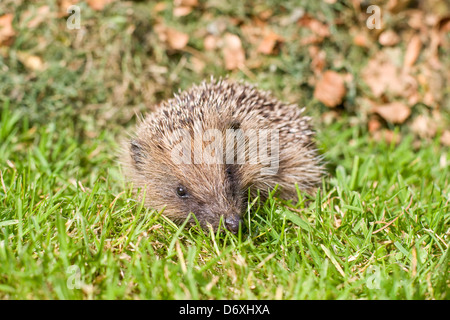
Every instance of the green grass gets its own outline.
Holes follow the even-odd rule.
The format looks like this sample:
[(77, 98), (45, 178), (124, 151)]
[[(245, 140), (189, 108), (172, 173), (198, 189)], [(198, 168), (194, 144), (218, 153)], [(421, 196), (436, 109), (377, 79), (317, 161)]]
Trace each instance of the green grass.
[[(246, 214), (246, 228), (237, 236), (227, 233), (206, 233), (198, 228), (178, 227), (156, 212), (143, 208), (142, 204), (134, 201), (128, 187), (121, 185), (119, 168), (107, 151), (118, 146), (105, 130), (98, 139), (80, 144), (74, 137), (74, 129), (67, 122), (28, 128), (26, 117), (2, 104), (0, 140), (1, 144), (0, 229), (0, 297), (4, 299), (71, 299), (75, 298), (120, 299), (351, 299), (450, 299), (449, 280), (449, 165), (442, 165), (441, 157), (449, 157), (435, 141), (416, 151), (412, 150), (411, 139), (406, 138), (399, 146), (367, 143), (367, 134), (356, 127), (346, 128), (341, 124), (335, 124), (320, 133), (319, 138), (330, 165), (330, 177), (325, 179), (321, 191), (307, 203), (284, 203), (272, 197), (265, 203), (254, 201)], [(78, 278), (80, 287), (73, 286)]]
[[(369, 115), (363, 105), (371, 94), (360, 78), (361, 70), (380, 47), (372, 33), (368, 49), (353, 45), (352, 32), (365, 27), (364, 17), (354, 12), (350, 1), (339, 1), (332, 5), (319, 1), (286, 1), (279, 8), (276, 1), (200, 1), (199, 9), (184, 17), (173, 17), (173, 1), (165, 0), (166, 9), (157, 13), (154, 1), (116, 1), (100, 13), (92, 10), (81, 0), (83, 32), (66, 30), (65, 19), (50, 14), (35, 28), (28, 28), (23, 14), (48, 4), (52, 13), (59, 11), (55, 0), (1, 0), (0, 12), (14, 12), (15, 39), (11, 46), (0, 46), (0, 299), (446, 299), (450, 299), (450, 173), (450, 150), (439, 142), (442, 127), (434, 139), (418, 139), (410, 133), (409, 126), (417, 114), (431, 114), (432, 107), (417, 102), (410, 117), (404, 125), (381, 124), (403, 136), (399, 145), (375, 141), (366, 128)], [(239, 235), (205, 232), (197, 227), (176, 226), (162, 214), (145, 208), (133, 198), (129, 186), (123, 183), (120, 168), (113, 155), (118, 142), (133, 125), (136, 113), (211, 75), (223, 76), (229, 73), (231, 78), (246, 79), (274, 92), (275, 96), (307, 107), (318, 129), (318, 143), (327, 163), (328, 173), (318, 194), (299, 203), (287, 203), (273, 196), (264, 204), (253, 198), (245, 217), (245, 226)], [(322, 121), (321, 115), (330, 110), (313, 98), (311, 56), (300, 40), (312, 33), (294, 24), (281, 25), (299, 7), (330, 26), (330, 37), (318, 45), (325, 53), (325, 68), (353, 75), (343, 105), (333, 110), (332, 121)], [(241, 37), (248, 61), (256, 64), (248, 72), (224, 70), (221, 50), (205, 51), (203, 41), (207, 29), (219, 17), (226, 21), (226, 30)], [(252, 25), (259, 13), (269, 9), (274, 10), (266, 25), (286, 39), (278, 54), (255, 55), (256, 45), (248, 42), (241, 26)], [(153, 27), (158, 22), (189, 33), (189, 50), (169, 51)], [(42, 58), (48, 67), (40, 72), (27, 69), (18, 53), (27, 53)], [(444, 123), (449, 124), (449, 91), (443, 88), (440, 110)], [(404, 28), (401, 14), (388, 18), (389, 26)], [(450, 55), (441, 52), (442, 70), (448, 70)], [(205, 62), (204, 70), (195, 69), (194, 58)], [(422, 54), (416, 64), (421, 64), (425, 58)], [(429, 90), (421, 84), (417, 90)]]

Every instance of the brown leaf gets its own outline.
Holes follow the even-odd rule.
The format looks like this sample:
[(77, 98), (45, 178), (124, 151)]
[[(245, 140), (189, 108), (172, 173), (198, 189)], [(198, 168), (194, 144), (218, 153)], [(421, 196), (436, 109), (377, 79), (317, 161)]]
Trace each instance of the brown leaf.
[(22, 19), (26, 21), (27, 20), (28, 20), (27, 25), (28, 28), (35, 28), (41, 24), (41, 23), (46, 21), (54, 14), (52, 14), (49, 5), (45, 5), (40, 7), (33, 13), (31, 10), (25, 11), (21, 18)]
[(420, 115), (415, 118), (410, 127), (412, 131), (422, 138), (431, 138), (435, 135), (437, 130), (436, 123), (430, 118), (424, 115)]
[(192, 68), (195, 72), (199, 73), (203, 72), (204, 69), (206, 65), (206, 62), (203, 60), (194, 56), (192, 56), (190, 60), (191, 62)]
[(303, 26), (310, 29), (311, 31), (322, 39), (329, 36), (330, 35), (329, 26), (315, 19), (309, 15), (305, 13), (297, 22), (298, 25)]
[[(375, 54), (369, 61), (362, 71), (361, 75), (363, 80), (370, 88), (375, 97), (380, 97), (388, 92), (395, 96), (403, 96), (407, 97), (412, 95), (417, 88), (417, 81), (410, 75), (395, 65), (388, 53), (383, 50)], [(394, 49), (388, 48), (385, 50), (396, 50)]]
[(406, 49), (404, 60), (404, 67), (408, 68), (409, 67), (413, 66), (417, 59), (420, 53), (422, 45), (419, 35), (414, 35), (411, 39)]
[(361, 32), (361, 33), (356, 34), (353, 38), (353, 43), (358, 46), (363, 47), (368, 47), (369, 45), (368, 38), (366, 34)]
[(167, 28), (166, 31), (166, 39), (167, 43), (171, 49), (180, 50), (184, 48), (187, 44), (189, 40), (189, 35), (172, 28)]
[(224, 55), (225, 66), (227, 70), (232, 70), (240, 68), (244, 66), (245, 60), (245, 53), (241, 41), (239, 37), (235, 35), (230, 33), (226, 33), (224, 39), (223, 55)]
[(281, 40), (281, 37), (275, 33), (271, 31), (267, 33), (267, 34), (259, 45), (257, 49), (257, 52), (269, 55), (274, 53), (277, 45)]
[(204, 49), (208, 51), (211, 51), (217, 48), (218, 39), (213, 35), (207, 35), (204, 39)]
[(78, 0), (60, 0), (59, 2), (59, 6), (58, 17), (65, 17), (69, 15), (69, 14), (67, 11), (68, 8), (73, 5), (77, 4), (80, 1)]
[(371, 134), (372, 133), (376, 131), (381, 128), (381, 123), (376, 119), (375, 118), (371, 118), (368, 123), (368, 130)]
[(167, 5), (166, 4), (165, 2), (158, 2), (158, 4), (157, 2), (153, 8), (153, 11), (156, 13), (158, 13), (165, 10)]
[(0, 46), (6, 45), (10, 45), (12, 42), (13, 37), (15, 36), (15, 32), (13, 28), (12, 23), (14, 17), (13, 14), (6, 14), (1, 16), (0, 17)]
[(108, 3), (109, 4), (115, 0), (87, 0), (88, 5), (94, 10), (98, 11), (102, 11), (105, 7)]
[(175, 17), (179, 17), (186, 16), (192, 12), (193, 8), (188, 6), (182, 6), (178, 7), (174, 7), (173, 10), (173, 14)]
[(378, 41), (381, 45), (386, 46), (393, 46), (399, 43), (400, 39), (400, 38), (397, 33), (392, 30), (385, 30), (387, 31), (383, 31), (379, 36)]
[(386, 104), (373, 107), (373, 111), (379, 114), (383, 118), (387, 121), (393, 123), (402, 123), (408, 118), (411, 113), (411, 109), (407, 106), (400, 102), (394, 102)]
[(318, 82), (315, 88), (314, 93), (314, 97), (320, 101), (324, 104), (329, 107), (335, 107), (341, 103), (346, 93), (346, 90), (344, 80), (342, 76), (336, 72), (328, 70), (324, 73), (322, 77)]
[(77, 4), (80, 0), (59, 0), (58, 3), (58, 16), (59, 18), (66, 17), (70, 14), (67, 10), (70, 6)]
[(326, 55), (325, 51), (320, 49), (318, 46), (313, 45), (308, 47), (308, 51), (311, 58), (311, 62), (310, 67), (316, 76), (317, 75), (321, 74), (323, 69), (324, 69), (326, 62)]
[(40, 57), (26, 53), (27, 52), (18, 52), (17, 55), (18, 59), (26, 68), (31, 70), (34, 71), (42, 71), (46, 69), (46, 65)]
[(385, 130), (375, 131), (372, 135), (373, 139), (376, 141), (380, 141), (384, 140), (385, 142), (389, 144), (393, 142), (396, 144), (400, 143), (401, 137), (400, 133), (395, 133), (392, 131), (387, 129), (383, 129)]
[(198, 0), (174, 0), (174, 6), (184, 6), (193, 7), (198, 6), (199, 3)]
[(449, 130), (445, 130), (442, 134), (440, 140), (443, 145), (450, 146), (450, 132)]

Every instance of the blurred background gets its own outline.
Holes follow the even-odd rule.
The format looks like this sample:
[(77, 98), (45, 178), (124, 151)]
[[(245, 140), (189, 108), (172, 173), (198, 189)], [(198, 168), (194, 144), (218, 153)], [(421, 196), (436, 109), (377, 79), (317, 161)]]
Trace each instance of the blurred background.
[[(450, 145), (449, 117), (450, 103), (450, 2), (443, 0), (397, 0), (375, 1), (352, 0), (294, 1), (261, 0), (239, 1), (204, 0), (121, 1), (115, 0), (0, 0), (0, 102), (9, 100), (14, 109), (24, 109), (32, 125), (68, 119), (73, 122), (80, 136), (97, 137), (104, 128), (116, 133), (132, 124), (136, 113), (151, 110), (160, 101), (212, 75), (247, 80), (273, 92), (280, 99), (307, 107), (321, 128), (344, 118), (349, 125), (358, 125), (366, 129), (372, 139), (400, 140), (402, 135), (411, 133), (417, 138), (416, 144), (439, 135), (442, 145)], [(67, 9), (75, 5), (78, 11)]]

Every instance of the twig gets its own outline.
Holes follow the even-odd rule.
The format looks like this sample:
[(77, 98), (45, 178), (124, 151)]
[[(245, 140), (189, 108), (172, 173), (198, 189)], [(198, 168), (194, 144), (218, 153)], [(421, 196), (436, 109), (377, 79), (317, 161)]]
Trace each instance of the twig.
[(400, 217), (404, 214), (404, 212), (408, 211), (412, 203), (413, 197), (413, 195), (411, 195), (411, 198), (409, 203), (406, 209), (394, 219), (390, 222), (386, 224), (386, 225), (375, 231), (371, 234), (375, 234), (383, 230), (388, 227), (392, 224)]

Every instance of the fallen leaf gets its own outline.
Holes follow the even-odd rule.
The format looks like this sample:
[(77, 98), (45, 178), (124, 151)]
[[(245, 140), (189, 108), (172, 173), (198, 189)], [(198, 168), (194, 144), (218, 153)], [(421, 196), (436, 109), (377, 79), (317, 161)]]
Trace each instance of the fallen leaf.
[(400, 133), (395, 133), (391, 130), (386, 129), (382, 129), (384, 130), (376, 131), (372, 134), (373, 139), (376, 141), (383, 141), (383, 139), (386, 143), (391, 144), (393, 141), (396, 145), (397, 144), (401, 141), (401, 137)]
[(217, 48), (218, 39), (213, 35), (207, 35), (204, 39), (204, 49), (208, 51), (211, 51)]
[(224, 39), (223, 55), (224, 55), (225, 66), (227, 70), (232, 70), (240, 68), (244, 66), (245, 60), (245, 54), (240, 38), (236, 35), (230, 33), (226, 33)]
[(319, 75), (321, 74), (323, 69), (324, 69), (326, 62), (326, 55), (325, 51), (320, 49), (318, 46), (313, 45), (308, 47), (308, 51), (311, 58), (311, 62), (310, 67), (314, 74)]
[(404, 10), (409, 4), (412, 1), (410, 0), (389, 0), (386, 6), (389, 11), (393, 13), (397, 13)]
[(440, 141), (443, 145), (450, 146), (450, 132), (449, 130), (445, 130), (442, 134), (440, 140)]
[(13, 14), (7, 14), (0, 16), (0, 46), (6, 45), (10, 45), (14, 36), (15, 36), (15, 32), (12, 25), (13, 18), (14, 18)]
[(323, 75), (316, 85), (314, 92), (314, 97), (320, 101), (327, 106), (332, 108), (335, 107), (341, 103), (346, 93), (346, 90), (344, 80), (342, 76), (336, 72), (328, 70)]
[(204, 69), (206, 65), (206, 62), (203, 60), (194, 56), (192, 56), (190, 60), (191, 62), (192, 68), (195, 72), (199, 73), (203, 72)]
[(369, 45), (368, 38), (366, 34), (362, 33), (357, 33), (353, 38), (353, 43), (358, 46), (363, 47), (368, 47)]
[(194, 7), (198, 6), (198, 0), (174, 0), (174, 2), (173, 15), (176, 17), (180, 17), (185, 16), (191, 13), (192, 12)]
[(157, 2), (153, 8), (153, 11), (156, 13), (158, 13), (165, 10), (166, 8), (166, 3), (162, 2), (158, 2), (158, 4)]
[(192, 12), (193, 8), (188, 6), (182, 6), (178, 7), (174, 7), (173, 10), (173, 14), (175, 17), (179, 17), (186, 16)]
[[(375, 97), (380, 97), (388, 93), (397, 96), (407, 97), (413, 95), (413, 92), (417, 91), (417, 81), (405, 71), (395, 65), (387, 53), (383, 50), (376, 53), (373, 58), (370, 59), (368, 63), (363, 69), (361, 73), (361, 76), (364, 81), (370, 88)], [(391, 50), (391, 48), (386, 48)]]
[(38, 8), (38, 9), (33, 12), (32, 10), (25, 11), (21, 18), (23, 20), (28, 20), (27, 25), (27, 27), (32, 29), (37, 27), (38, 26), (43, 22), (47, 21), (52, 15), (49, 5), (45, 5)]
[(331, 110), (332, 111), (328, 111), (321, 114), (321, 119), (324, 125), (330, 125), (339, 118), (339, 116), (338, 112)]
[(94, 10), (98, 11), (102, 11), (105, 7), (107, 5), (113, 2), (115, 0), (87, 0), (88, 5)]
[(199, 3), (198, 0), (174, 0), (174, 6), (186, 6), (193, 7), (198, 6)]
[(414, 35), (411, 39), (407, 46), (404, 58), (404, 67), (408, 68), (414, 65), (414, 64), (419, 56), (421, 50), (422, 44), (419, 35)]
[(392, 102), (387, 104), (382, 105), (374, 106), (372, 111), (380, 115), (382, 118), (391, 123), (402, 123), (408, 118), (411, 113), (411, 109), (403, 103), (399, 102)]
[(378, 122), (378, 119), (373, 118), (369, 120), (368, 125), (368, 130), (371, 134), (372, 133), (376, 131), (381, 128), (381, 124), (379, 120)]
[(166, 31), (166, 37), (167, 43), (171, 49), (180, 50), (184, 48), (187, 44), (189, 40), (189, 35), (172, 28), (167, 28)]
[(270, 31), (263, 39), (259, 45), (257, 49), (257, 52), (269, 55), (274, 53), (277, 45), (281, 40), (282, 38), (274, 32)]
[(258, 13), (258, 17), (263, 20), (267, 20), (272, 17), (273, 13), (273, 10), (271, 9), (267, 9)]
[(78, 0), (61, 0), (57, 3), (59, 3), (58, 17), (65, 17), (69, 15), (69, 12), (67, 12), (67, 9), (71, 6), (76, 4), (80, 1)]
[(379, 36), (378, 41), (381, 45), (386, 46), (393, 46), (399, 43), (400, 42), (400, 38), (397, 33), (392, 30), (385, 30), (387, 31), (383, 31)]
[(18, 52), (17, 55), (18, 59), (26, 68), (31, 70), (34, 71), (42, 71), (46, 69), (46, 65), (41, 58), (35, 55), (32, 55), (25, 52)]
[(434, 123), (433, 119), (430, 118), (424, 115), (418, 115), (411, 124), (410, 129), (420, 137), (423, 138), (431, 138), (435, 135), (437, 130), (436, 123)]
[(329, 36), (330, 35), (329, 26), (321, 22), (307, 14), (304, 14), (297, 22), (297, 24), (301, 26), (305, 27), (311, 30), (311, 31), (322, 39)]

